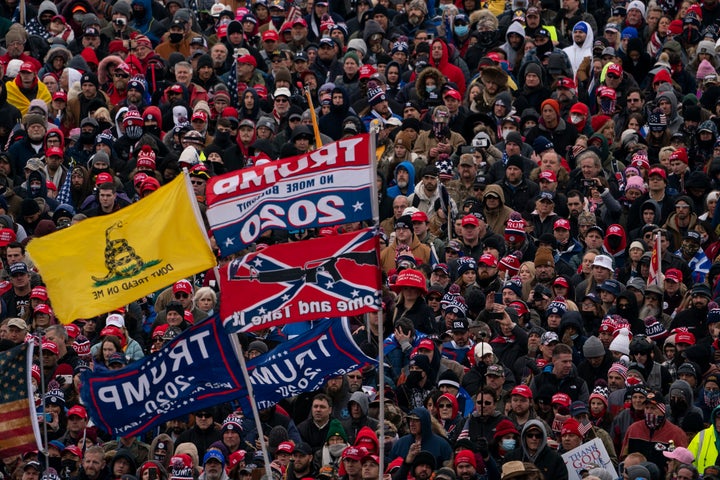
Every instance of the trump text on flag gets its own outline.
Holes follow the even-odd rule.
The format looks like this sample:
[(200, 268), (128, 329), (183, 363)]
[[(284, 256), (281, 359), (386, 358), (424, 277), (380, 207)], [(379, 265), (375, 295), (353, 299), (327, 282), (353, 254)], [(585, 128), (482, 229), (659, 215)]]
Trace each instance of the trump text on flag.
[(369, 155), (369, 141), (366, 135), (341, 140), (327, 145), (308, 154), (289, 158), (213, 178), (208, 185), (208, 205), (207, 216), (217, 243), (224, 256), (241, 250), (255, 241), (263, 232), (274, 229), (294, 230), (321, 227), (372, 219), (372, 173)]

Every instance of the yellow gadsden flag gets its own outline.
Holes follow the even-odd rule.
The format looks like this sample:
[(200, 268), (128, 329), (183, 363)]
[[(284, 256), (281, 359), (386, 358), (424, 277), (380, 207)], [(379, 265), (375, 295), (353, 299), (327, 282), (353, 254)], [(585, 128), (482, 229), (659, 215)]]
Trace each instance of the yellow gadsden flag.
[(167, 286), (182, 278), (215, 267), (216, 260), (201, 224), (201, 219), (187, 174), (181, 174), (174, 180), (143, 199), (112, 214), (88, 219), (68, 228), (31, 241), (27, 248), (45, 283), (56, 315), (65, 324), (79, 318), (89, 318), (112, 310)]

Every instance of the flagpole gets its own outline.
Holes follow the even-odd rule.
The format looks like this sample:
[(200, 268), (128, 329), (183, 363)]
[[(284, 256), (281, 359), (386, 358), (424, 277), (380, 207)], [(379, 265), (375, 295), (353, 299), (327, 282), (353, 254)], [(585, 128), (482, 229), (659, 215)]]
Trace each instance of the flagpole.
[[(383, 339), (384, 341), (384, 313), (381, 306), (378, 310), (378, 362), (379, 374), (378, 378), (379, 400), (379, 423), (380, 427), (379, 442), (379, 470), (381, 476), (384, 471), (385, 445), (385, 431), (384, 427), (385, 419), (385, 387)], [(377, 159), (376, 142), (379, 125), (379, 121), (371, 124), (369, 139), (369, 154), (372, 161), (372, 207), (374, 228), (378, 228), (380, 224), (379, 219), (379, 209), (377, 179)]]
[(264, 463), (265, 472), (268, 478), (273, 478), (271, 469), (270, 462), (261, 421), (255, 400), (253, 390), (242, 349), (237, 334), (231, 334), (230, 339), (236, 354), (238, 356), (243, 376), (248, 393), (248, 398), (252, 411), (258, 434), (258, 439), (261, 447)]

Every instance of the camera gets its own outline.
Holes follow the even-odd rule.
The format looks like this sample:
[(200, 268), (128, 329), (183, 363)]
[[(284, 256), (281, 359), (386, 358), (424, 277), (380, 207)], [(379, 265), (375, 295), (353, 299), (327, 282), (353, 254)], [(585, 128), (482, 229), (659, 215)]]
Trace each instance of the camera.
[(591, 188), (595, 187), (595, 180), (593, 179), (583, 179), (583, 186), (586, 188)]
[(126, 19), (122, 18), (118, 18), (112, 21), (114, 23), (119, 26), (125, 26), (127, 23)]

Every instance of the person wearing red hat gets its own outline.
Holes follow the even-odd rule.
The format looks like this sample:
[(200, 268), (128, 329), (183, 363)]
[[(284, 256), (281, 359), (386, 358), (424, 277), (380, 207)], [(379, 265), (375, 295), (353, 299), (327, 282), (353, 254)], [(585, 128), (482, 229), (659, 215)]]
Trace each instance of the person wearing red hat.
[(434, 332), (434, 315), (432, 309), (428, 306), (423, 297), (427, 292), (426, 284), (427, 280), (419, 270), (411, 269), (404, 269), (397, 276), (395, 282), (391, 285), (391, 289), (399, 294), (397, 300), (396, 308), (392, 320), (394, 322), (403, 317), (407, 318), (413, 321), (415, 328), (421, 332), (429, 334)]
[(394, 225), (395, 239), (385, 248), (381, 251), (380, 258), (381, 266), (384, 272), (388, 272), (392, 269), (396, 268), (396, 260), (399, 253), (403, 250), (408, 250), (410, 255), (422, 263), (428, 263), (430, 259), (430, 248), (426, 245), (422, 243), (414, 233), (411, 215), (403, 215), (395, 220)]

